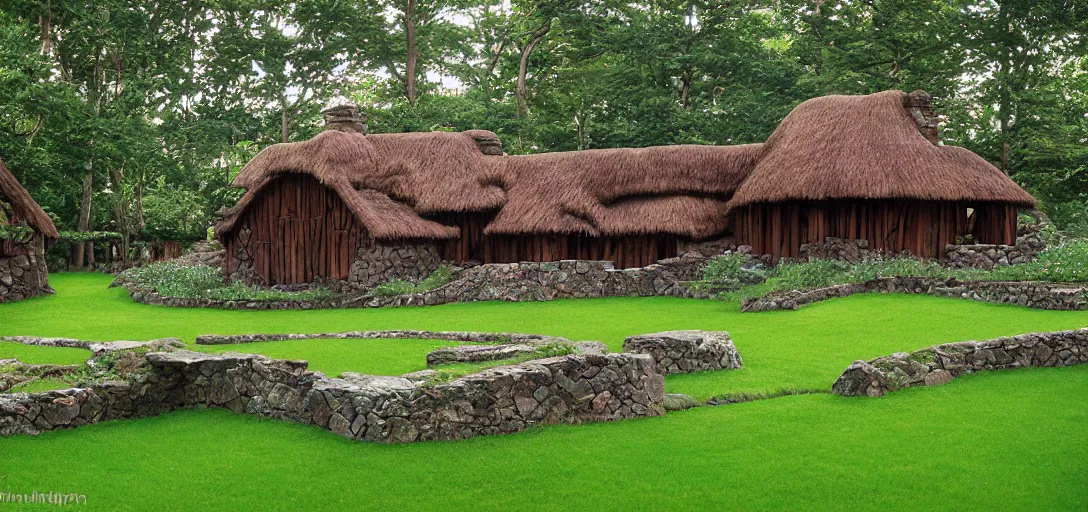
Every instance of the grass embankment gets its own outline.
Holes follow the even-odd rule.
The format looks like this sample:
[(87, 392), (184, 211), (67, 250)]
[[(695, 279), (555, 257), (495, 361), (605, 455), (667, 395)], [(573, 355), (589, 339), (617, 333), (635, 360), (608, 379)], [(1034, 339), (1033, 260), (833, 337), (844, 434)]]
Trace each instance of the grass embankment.
[[(557, 335), (576, 340), (600, 340), (619, 351), (626, 336), (675, 329), (728, 330), (746, 363), (742, 370), (670, 376), (666, 385), (669, 392), (687, 393), (701, 399), (725, 393), (764, 393), (784, 389), (827, 389), (849, 362), (944, 342), (986, 338), (1030, 332), (1076, 328), (1088, 325), (1088, 312), (1045, 311), (951, 299), (898, 295), (862, 295), (816, 304), (794, 311), (740, 314), (737, 303), (667, 298), (626, 298), (556, 301), (540, 303), (471, 303), (422, 308), (364, 309), (308, 311), (236, 311), (166, 308), (133, 303), (122, 289), (106, 289), (110, 276), (91, 274), (63, 274), (50, 277), (59, 295), (0, 306), (0, 335), (66, 336), (92, 340), (141, 339), (176, 336), (190, 343), (200, 334), (219, 334), (407, 329), (502, 331)], [(425, 353), (447, 342), (427, 340), (300, 340), (220, 346), (194, 346), (197, 350), (255, 352), (280, 358), (309, 359), (313, 368), (334, 376), (344, 371), (394, 375), (425, 368)], [(80, 363), (90, 355), (88, 351), (24, 346), (0, 342), (0, 358), (17, 357), (24, 362), (70, 364)]]
[(943, 387), (910, 389), (882, 399), (848, 399), (827, 395), (800, 396), (670, 414), (664, 418), (535, 430), (515, 435), (475, 439), (465, 442), (387, 446), (346, 441), (320, 429), (210, 410), (181, 412), (138, 421), (121, 421), (43, 435), (0, 440), (0, 492), (58, 491), (86, 494), (88, 510), (335, 510), (357, 508), (392, 510), (1086, 510), (1088, 502), (1088, 410), (1088, 367), (988, 373), (966, 377)]

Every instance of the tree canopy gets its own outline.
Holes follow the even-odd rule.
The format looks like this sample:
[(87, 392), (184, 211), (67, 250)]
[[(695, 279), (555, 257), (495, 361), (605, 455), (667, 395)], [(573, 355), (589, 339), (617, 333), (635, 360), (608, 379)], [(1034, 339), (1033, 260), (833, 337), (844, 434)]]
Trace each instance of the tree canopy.
[(91, 3), (62, 0), (0, 0), (0, 156), (63, 230), (119, 232), (125, 239), (202, 237), (217, 211), (238, 197), (228, 185), (235, 172), (261, 148), (275, 142), (305, 140), (319, 131), (320, 105), (334, 95), (353, 97), (363, 106), (371, 132), (489, 129), (499, 134), (510, 153), (690, 143), (733, 144), (763, 141), (789, 110), (805, 99), (826, 94), (863, 94), (889, 89), (929, 91), (946, 119), (941, 132), (946, 141), (977, 151), (1032, 191), (1063, 229), (1088, 231), (1088, 4), (1074, 0), (792, 0), (760, 1), (658, 0), (625, 1), (509, 0), (184, 0), (102, 0)]

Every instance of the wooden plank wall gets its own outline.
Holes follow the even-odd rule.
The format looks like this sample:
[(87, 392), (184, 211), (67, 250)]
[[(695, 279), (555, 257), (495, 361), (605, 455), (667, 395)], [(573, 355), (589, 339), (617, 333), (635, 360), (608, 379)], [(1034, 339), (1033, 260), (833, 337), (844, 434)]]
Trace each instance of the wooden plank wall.
[[(310, 176), (300, 175), (285, 175), (269, 186), (248, 206), (228, 239), (227, 255), (236, 255), (240, 249), (250, 255), (254, 270), (269, 285), (310, 283), (318, 279), (347, 279), (359, 243), (368, 243), (367, 233), (337, 194)], [(247, 240), (238, 234), (247, 226), (252, 233)], [(234, 258), (228, 258), (228, 274), (234, 270)]]
[(494, 216), (494, 211), (437, 215), (429, 218), (446, 225), (459, 227), (461, 231), (461, 238), (444, 242), (440, 246), (440, 253), (443, 259), (460, 263), (475, 261), (483, 263), (545, 262), (575, 259), (612, 261), (618, 268), (632, 268), (645, 266), (660, 260), (677, 256), (678, 239), (671, 236), (643, 236), (616, 238), (599, 238), (571, 235), (485, 236), (483, 232)]
[(1002, 244), (1011, 245), (1015, 244), (1018, 212), (1018, 207), (1004, 204), (988, 204), (975, 207), (974, 229), (973, 234), (978, 243), (991, 244)]
[(660, 260), (677, 256), (678, 240), (673, 236), (654, 236), (612, 237), (600, 238), (570, 235), (538, 235), (534, 236), (502, 237), (490, 237), (486, 262), (507, 263), (523, 261), (537, 261), (542, 262), (577, 259), (586, 260), (603, 260), (612, 261), (617, 268), (633, 268), (646, 266)]
[[(781, 203), (749, 205), (733, 213), (737, 243), (751, 245), (756, 254), (770, 254), (774, 259), (799, 257), (799, 247), (805, 243), (821, 243), (827, 237), (869, 240), (870, 248), (896, 253), (906, 250), (917, 256), (929, 258), (945, 258), (944, 246), (968, 233), (967, 204), (959, 203), (922, 201), (860, 201), (856, 202)], [(993, 208), (983, 207), (984, 214), (975, 222), (983, 231), (975, 236), (980, 243), (1014, 243), (1016, 207), (1000, 205)]]

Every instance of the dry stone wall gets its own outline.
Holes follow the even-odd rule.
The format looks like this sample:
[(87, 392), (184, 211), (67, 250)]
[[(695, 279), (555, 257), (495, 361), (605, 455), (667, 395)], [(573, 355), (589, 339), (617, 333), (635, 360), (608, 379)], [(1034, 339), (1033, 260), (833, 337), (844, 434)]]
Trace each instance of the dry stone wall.
[(1017, 238), (1015, 245), (976, 244), (972, 245), (946, 245), (947, 266), (954, 268), (990, 270), (994, 268), (1025, 263), (1034, 259), (1036, 255), (1046, 249), (1046, 243), (1037, 232), (1030, 232)]
[(0, 303), (17, 301), (44, 294), (50, 294), (55, 293), (48, 283), (48, 273), (45, 258), (31, 251), (31, 254), (19, 255), (7, 258), (0, 258)]
[(939, 345), (909, 353), (899, 353), (866, 361), (858, 360), (851, 364), (834, 383), (832, 392), (843, 396), (883, 396), (888, 392), (910, 387), (940, 385), (964, 374), (986, 370), (1032, 367), (1058, 367), (1088, 363), (1088, 329), (1027, 334), (981, 341), (971, 341)]
[(670, 374), (712, 370), (728, 370), (741, 368), (742, 360), (734, 345), (728, 332), (720, 331), (716, 332), (691, 330), (663, 332), (634, 336), (625, 339), (623, 346), (624, 352), (648, 354), (659, 364), (665, 373)]
[(348, 283), (354, 287), (369, 288), (396, 279), (400, 279), (415, 282), (434, 272), (443, 263), (434, 243), (408, 244), (410, 243), (394, 245), (373, 245), (361, 244), (357, 251), (354, 261), (351, 266)]
[(664, 381), (656, 363), (647, 355), (625, 354), (564, 356), (491, 369), (442, 384), (431, 384), (394, 377), (373, 377), (348, 375), (336, 380), (308, 370), (306, 361), (288, 361), (247, 354), (209, 354), (181, 351), (148, 353), (149, 371), (126, 382), (106, 382), (90, 388), (0, 396), (0, 435), (33, 434), (118, 418), (145, 417), (180, 408), (212, 407), (319, 426), (346, 438), (387, 443), (462, 439), (476, 436), (516, 432), (537, 424), (579, 423), (663, 415)]
[(359, 306), (372, 307), (446, 304), (446, 303), (496, 300), (515, 301), (545, 301), (560, 298), (593, 298), (623, 296), (656, 296), (701, 297), (685, 283), (700, 279), (709, 257), (691, 253), (641, 268), (617, 270), (610, 261), (567, 260), (541, 263), (528, 262), (507, 264), (487, 264), (467, 269), (454, 281), (431, 291), (389, 298), (363, 297), (350, 301)]
[[(560, 298), (593, 298), (623, 296), (667, 296), (697, 298), (709, 298), (713, 293), (692, 290), (687, 283), (700, 279), (704, 268), (711, 258), (698, 253), (689, 253), (679, 257), (668, 259), (646, 267), (620, 270), (608, 261), (567, 260), (556, 262), (496, 264), (480, 265), (463, 270), (449, 283), (429, 291), (392, 297), (379, 297), (367, 292), (349, 292), (341, 298), (319, 301), (274, 300), (270, 301), (189, 299), (164, 297), (153, 290), (142, 289), (130, 282), (114, 281), (118, 285), (125, 286), (135, 301), (147, 304), (177, 307), (207, 307), (229, 309), (269, 310), (292, 309), (385, 307), (392, 306), (422, 306), (452, 303), (496, 300), (515, 301), (545, 301)], [(429, 265), (438, 261), (428, 257), (417, 260), (407, 259), (400, 261), (422, 261)], [(384, 274), (385, 281), (392, 274)]]
[(801, 306), (819, 301), (862, 293), (876, 292), (889, 293), (926, 294), (934, 296), (962, 298), (986, 302), (1014, 304), (1038, 309), (1059, 310), (1081, 310), (1088, 307), (1088, 287), (1038, 282), (962, 281), (950, 279), (900, 277), (876, 278), (863, 283), (838, 285), (806, 291), (793, 290), (773, 293), (760, 298), (746, 299), (741, 302), (741, 312), (755, 312), (787, 309), (794, 310)]

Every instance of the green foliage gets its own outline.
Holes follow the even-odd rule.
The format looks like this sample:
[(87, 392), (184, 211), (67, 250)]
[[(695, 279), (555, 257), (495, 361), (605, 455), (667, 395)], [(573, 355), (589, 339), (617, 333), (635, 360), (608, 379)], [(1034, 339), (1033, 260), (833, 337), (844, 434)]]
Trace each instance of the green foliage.
[(25, 243), (31, 241), (35, 232), (24, 222), (17, 224), (10, 224), (0, 223), (0, 240), (9, 240), (18, 243)]
[(60, 231), (61, 240), (72, 242), (96, 242), (122, 240), (123, 236), (121, 233), (102, 231), (83, 232), (77, 231)]
[(988, 273), (986, 279), (998, 280), (1046, 281), (1059, 282), (1088, 282), (1088, 240), (1069, 240), (1056, 246), (1049, 247), (1030, 262), (1006, 267), (999, 267)]
[(332, 291), (323, 287), (315, 287), (311, 289), (291, 292), (250, 286), (226, 281), (218, 268), (202, 265), (187, 266), (171, 261), (162, 261), (126, 270), (119, 275), (118, 279), (135, 283), (138, 287), (157, 291), (162, 297), (219, 300), (251, 300), (255, 301), (298, 300), (328, 300), (336, 297)]
[(453, 268), (448, 265), (443, 264), (429, 275), (418, 282), (414, 284), (408, 281), (401, 279), (394, 279), (376, 286), (371, 289), (371, 293), (379, 297), (392, 297), (417, 293), (421, 293), (432, 290), (448, 283), (452, 280), (454, 272)]

